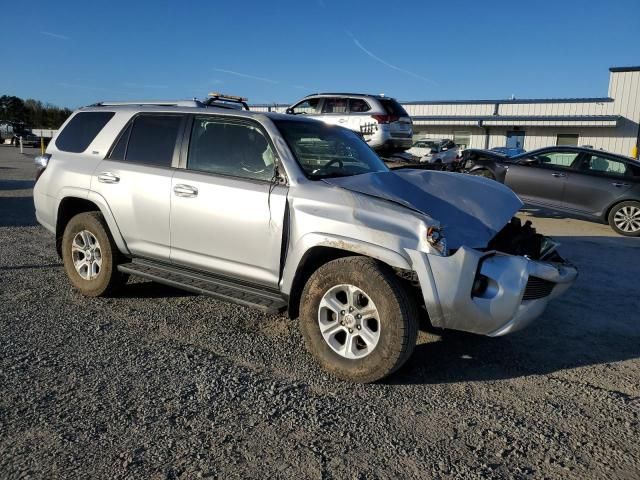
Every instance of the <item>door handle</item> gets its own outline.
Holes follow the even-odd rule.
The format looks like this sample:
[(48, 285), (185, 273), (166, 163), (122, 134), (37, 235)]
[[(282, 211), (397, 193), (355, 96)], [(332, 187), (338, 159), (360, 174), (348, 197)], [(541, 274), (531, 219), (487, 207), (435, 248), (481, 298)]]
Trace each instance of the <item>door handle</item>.
[(623, 187), (627, 187), (630, 185), (626, 183), (614, 182), (611, 184), (615, 187), (619, 187), (617, 188)]
[(562, 173), (552, 173), (551, 175), (554, 177), (559, 178), (566, 177), (566, 174)]
[(98, 175), (98, 181), (102, 183), (110, 184), (114, 184), (120, 182), (120, 178), (116, 175), (110, 172), (103, 172)]
[(181, 197), (188, 198), (192, 198), (198, 196), (198, 189), (192, 186), (183, 184), (178, 184), (174, 186), (173, 190), (176, 196)]

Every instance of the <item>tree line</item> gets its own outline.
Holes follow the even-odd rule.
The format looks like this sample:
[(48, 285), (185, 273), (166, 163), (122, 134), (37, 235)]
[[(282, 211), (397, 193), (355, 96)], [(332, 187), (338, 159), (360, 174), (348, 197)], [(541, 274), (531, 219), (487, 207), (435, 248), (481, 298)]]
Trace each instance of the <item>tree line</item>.
[(58, 107), (49, 103), (44, 103), (38, 100), (32, 99), (28, 99), (24, 100), (16, 96), (2, 95), (0, 98), (0, 122), (4, 121), (16, 123), (22, 123), (27, 127), (33, 128), (56, 129), (60, 127), (72, 112), (70, 109)]

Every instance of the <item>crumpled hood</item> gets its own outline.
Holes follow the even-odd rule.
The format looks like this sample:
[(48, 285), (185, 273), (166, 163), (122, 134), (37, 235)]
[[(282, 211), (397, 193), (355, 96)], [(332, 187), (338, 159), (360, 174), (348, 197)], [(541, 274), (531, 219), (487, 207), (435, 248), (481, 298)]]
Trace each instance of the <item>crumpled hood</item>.
[(372, 173), (352, 176), (323, 179), (326, 183), (352, 191), (388, 200), (402, 205), (425, 214), (441, 223), (450, 248), (458, 248), (463, 245), (473, 248), (485, 248), (488, 243), (510, 220), (523, 205), (519, 198), (507, 187), (500, 183), (483, 178), (455, 173), (407, 169), (393, 171)]

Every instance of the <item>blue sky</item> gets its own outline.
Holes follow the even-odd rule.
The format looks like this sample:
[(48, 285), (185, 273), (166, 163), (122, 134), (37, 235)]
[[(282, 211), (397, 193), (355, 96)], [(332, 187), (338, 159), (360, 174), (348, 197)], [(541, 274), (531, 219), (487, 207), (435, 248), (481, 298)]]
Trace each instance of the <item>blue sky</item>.
[(518, 98), (606, 96), (609, 66), (640, 65), (640, 0), (580, 1), (420, 1), (330, 0), (266, 1), (95, 1), (14, 1), (0, 7), (0, 42), (3, 59), (0, 68), (0, 93), (35, 98), (62, 106), (75, 107), (106, 99), (202, 98), (210, 90), (247, 96), (252, 103), (289, 102), (314, 91), (360, 91), (385, 94), (403, 100), (436, 99)]

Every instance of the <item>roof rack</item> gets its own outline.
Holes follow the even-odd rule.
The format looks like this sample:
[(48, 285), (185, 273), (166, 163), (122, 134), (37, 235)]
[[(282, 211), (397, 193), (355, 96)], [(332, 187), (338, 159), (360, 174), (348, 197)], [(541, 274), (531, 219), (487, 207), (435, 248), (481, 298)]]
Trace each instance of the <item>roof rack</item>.
[(244, 110), (249, 110), (249, 107), (247, 103), (248, 98), (244, 97), (224, 94), (217, 92), (213, 92), (208, 94), (208, 98), (204, 102), (205, 105), (210, 106), (217, 106), (231, 108), (238, 108), (238, 107), (246, 109)]
[(103, 101), (90, 105), (91, 107), (102, 106), (121, 106), (134, 105), (141, 106), (145, 105), (160, 106), (194, 107), (204, 107), (203, 103), (195, 99), (191, 100), (159, 100), (121, 101)]

